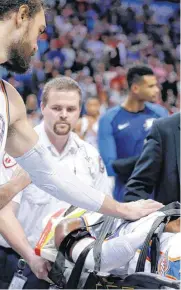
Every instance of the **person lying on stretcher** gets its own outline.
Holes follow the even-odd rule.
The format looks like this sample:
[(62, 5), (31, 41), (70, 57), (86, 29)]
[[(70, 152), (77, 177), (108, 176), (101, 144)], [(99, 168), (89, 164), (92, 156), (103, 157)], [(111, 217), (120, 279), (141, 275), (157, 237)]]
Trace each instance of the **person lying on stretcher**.
[[(141, 247), (147, 235), (158, 216), (162, 216), (163, 212), (156, 212), (137, 221), (131, 222), (119, 219), (115, 219), (111, 232), (102, 245), (101, 258), (101, 264), (100, 271), (105, 273), (110, 273), (124, 277), (135, 272), (135, 270)], [(160, 255), (158, 265), (158, 274), (176, 280), (180, 280), (180, 267), (181, 247), (180, 218), (168, 223), (165, 228), (164, 232), (161, 236), (160, 241)], [(101, 219), (102, 215), (97, 213), (86, 213), (79, 218), (66, 218), (63, 220), (56, 226), (54, 239), (56, 248), (58, 249), (61, 243), (68, 234), (73, 231), (86, 226), (87, 230), (91, 235), (82, 239), (74, 243), (69, 252), (69, 256), (75, 263), (79, 256), (84, 249), (97, 238), (101, 229), (101, 225), (99, 222)], [(95, 262), (92, 248), (88, 254), (85, 261), (84, 268), (91, 270), (94, 270)], [(145, 267), (145, 272), (150, 272), (150, 257), (148, 255)], [(95, 223), (96, 225), (92, 227)]]

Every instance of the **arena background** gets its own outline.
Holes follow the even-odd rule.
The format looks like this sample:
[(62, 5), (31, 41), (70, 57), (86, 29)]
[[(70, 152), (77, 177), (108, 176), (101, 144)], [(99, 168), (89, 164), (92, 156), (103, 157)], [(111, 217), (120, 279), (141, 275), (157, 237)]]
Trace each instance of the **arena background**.
[[(41, 94), (44, 84), (49, 80), (61, 74), (72, 77), (80, 84), (83, 94), (83, 104), (91, 96), (97, 97), (101, 103), (101, 114), (105, 112), (108, 108), (121, 103), (124, 99), (127, 93), (126, 74), (128, 68), (133, 64), (143, 63), (151, 66), (157, 76), (160, 85), (161, 91), (160, 95), (157, 101), (168, 109), (171, 114), (179, 110), (180, 106), (179, 89), (180, 91), (180, 13), (178, 1), (172, 1), (114, 0), (89, 0), (85, 1), (55, 0), (48, 0), (47, 27), (46, 32), (42, 34), (38, 42), (39, 50), (32, 62), (31, 68), (25, 75), (19, 75), (10, 73), (1, 67), (0, 70), (0, 77), (5, 79), (10, 83), (18, 90), (26, 104), (28, 116), (33, 126), (39, 123), (41, 119), (41, 115), (39, 107), (41, 100)], [(86, 113), (85, 106), (83, 106), (81, 115)]]

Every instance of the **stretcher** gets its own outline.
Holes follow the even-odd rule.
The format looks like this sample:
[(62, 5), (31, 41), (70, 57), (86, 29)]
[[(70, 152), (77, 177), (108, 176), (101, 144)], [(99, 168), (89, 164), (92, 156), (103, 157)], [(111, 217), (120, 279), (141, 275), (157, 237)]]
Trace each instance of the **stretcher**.
[[(144, 244), (138, 260), (135, 272), (124, 277), (109, 273), (102, 273), (96, 269), (92, 270), (84, 269), (84, 263), (88, 253), (95, 246), (94, 243), (91, 244), (84, 249), (75, 263), (73, 263), (67, 256), (66, 250), (68, 245), (78, 239), (84, 238), (86, 235), (86, 229), (81, 229), (71, 232), (61, 244), (58, 253), (55, 253), (55, 260), (51, 272), (49, 273), (49, 277), (56, 288), (65, 289), (137, 289), (180, 289), (180, 279), (176, 279), (173, 277), (164, 276), (159, 274), (158, 267), (159, 239), (164, 229), (165, 224), (172, 218), (180, 217), (180, 204), (177, 203), (166, 208), (163, 217), (159, 217), (155, 222), (144, 242)], [(152, 256), (153, 264), (151, 261), (151, 273), (144, 272), (147, 252), (150, 241), (152, 241)], [(39, 244), (46, 244), (42, 249), (43, 257), (51, 260), (47, 250), (51, 248), (52, 245), (47, 247), (46, 241), (41, 238), (36, 250), (41, 256)], [(68, 213), (69, 217), (77, 217), (84, 213), (84, 211), (81, 212), (76, 210)], [(55, 215), (54, 216), (54, 226), (56, 226)], [(167, 266), (162, 262), (162, 268)], [(42, 236), (45, 240), (45, 231)], [(63, 217), (57, 219), (60, 221)], [(54, 235), (52, 231), (50, 235)], [(54, 252), (51, 249), (51, 254)], [(48, 239), (52, 241), (52, 239)]]

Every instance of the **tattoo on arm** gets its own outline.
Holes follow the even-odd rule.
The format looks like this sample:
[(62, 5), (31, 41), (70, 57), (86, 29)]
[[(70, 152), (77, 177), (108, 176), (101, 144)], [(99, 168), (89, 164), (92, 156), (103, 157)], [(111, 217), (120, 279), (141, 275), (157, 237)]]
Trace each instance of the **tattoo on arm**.
[(16, 134), (16, 131), (14, 127), (12, 126), (11, 125), (8, 129), (8, 137), (11, 137)]

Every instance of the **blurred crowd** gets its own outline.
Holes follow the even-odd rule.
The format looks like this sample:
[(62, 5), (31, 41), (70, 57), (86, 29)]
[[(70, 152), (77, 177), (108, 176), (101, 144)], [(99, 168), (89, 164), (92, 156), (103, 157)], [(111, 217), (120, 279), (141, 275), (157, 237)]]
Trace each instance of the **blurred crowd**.
[[(31, 69), (25, 75), (14, 75), (9, 73), (1, 68), (0, 72), (0, 76), (9, 81), (19, 92), (22, 96), (26, 105), (28, 114), (35, 126), (41, 118), (40, 108), (41, 94), (44, 85), (48, 80), (62, 74), (73, 78), (80, 84), (83, 94), (83, 104), (91, 97), (96, 97), (100, 103), (100, 112), (103, 113), (108, 108), (122, 103), (127, 93), (126, 73), (128, 69), (132, 64), (141, 63), (147, 64), (152, 67), (159, 81), (161, 92), (157, 102), (164, 106), (172, 113), (179, 110), (180, 70), (180, 24), (179, 5), (174, 4), (175, 8), (171, 11), (161, 11), (162, 18), (150, 4), (150, 1), (144, 2), (138, 6), (132, 5), (127, 5), (125, 1), (115, 0), (89, 0), (85, 1), (55, 0), (48, 0), (47, 27), (46, 31), (40, 37), (38, 42), (39, 50), (33, 60)], [(86, 106), (83, 106), (82, 115), (86, 112)]]

